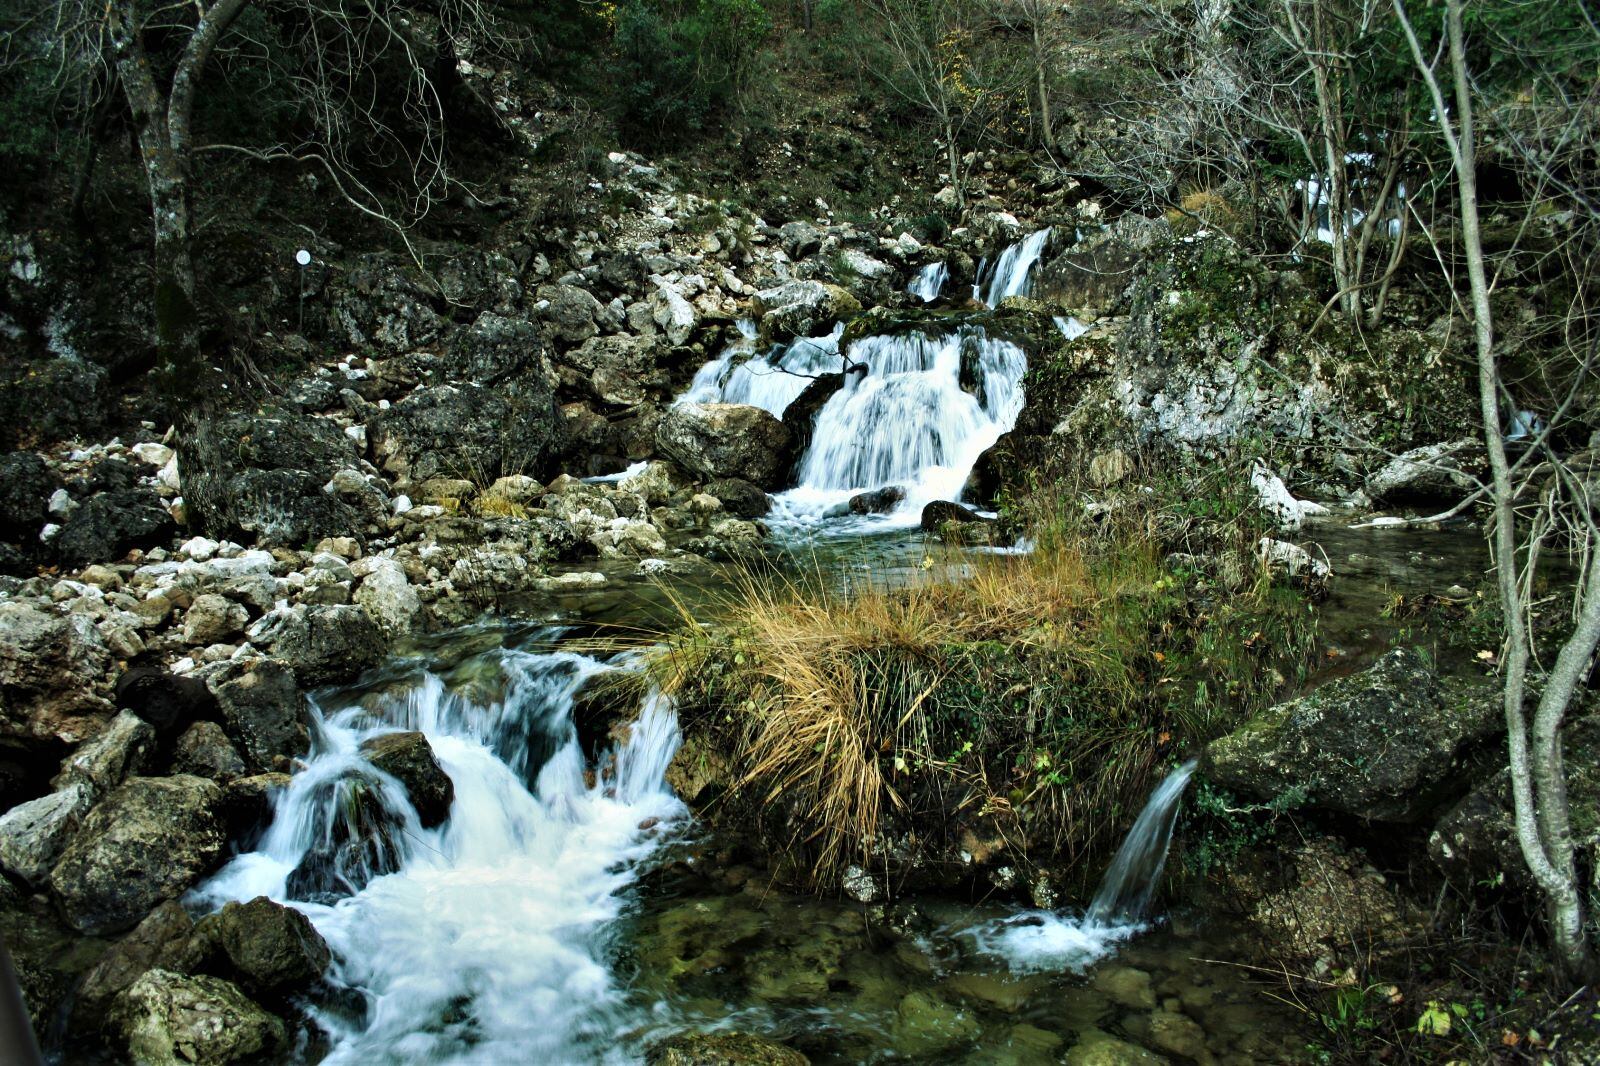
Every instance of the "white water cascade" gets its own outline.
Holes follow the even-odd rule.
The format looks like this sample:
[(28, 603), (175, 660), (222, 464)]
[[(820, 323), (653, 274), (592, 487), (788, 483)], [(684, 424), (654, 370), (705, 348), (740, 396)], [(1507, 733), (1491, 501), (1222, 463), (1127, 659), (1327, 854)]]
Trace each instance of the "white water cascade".
[(923, 266), (908, 286), (907, 291), (917, 296), (925, 303), (933, 303), (939, 296), (950, 274), (946, 262), (940, 261)]
[(752, 354), (754, 329), (698, 371), (689, 389), (675, 402), (680, 403), (733, 403), (759, 406), (778, 417), (818, 375), (838, 372), (841, 365), (839, 353), (843, 327), (841, 323), (824, 336), (797, 339), (762, 354)]
[(1031, 271), (1042, 256), (1052, 231), (1047, 227), (1008, 247), (991, 266), (987, 259), (980, 263), (977, 280), (973, 288), (973, 297), (992, 309), (1009, 296), (1029, 295), (1031, 288)]
[(1116, 944), (1146, 929), (1143, 919), (1166, 862), (1181, 798), (1198, 761), (1193, 758), (1167, 776), (1150, 797), (1107, 870), (1089, 908), (1081, 918), (1045, 911), (1028, 912), (981, 928), (973, 934), (981, 951), (1004, 958), (1015, 972), (1055, 970), (1080, 971), (1114, 951)]
[(801, 462), (796, 487), (777, 498), (773, 521), (806, 524), (843, 513), (853, 495), (893, 487), (904, 490), (904, 498), (888, 516), (874, 516), (877, 526), (915, 526), (924, 505), (932, 500), (957, 500), (977, 458), (1014, 424), (1023, 404), (1021, 382), (1027, 355), (1014, 343), (989, 337), (980, 327), (964, 326), (940, 337), (919, 333), (862, 338), (850, 348), (852, 362), (865, 366), (865, 373), (846, 373), (844, 386), (818, 411), (811, 445)]
[[(319, 720), (313, 754), (276, 801), (274, 820), (255, 851), (237, 857), (194, 895), (210, 906), (265, 895), (298, 908), (310, 918), (335, 954), (329, 982), (346, 993), (311, 1011), (331, 1043), (328, 1063), (632, 1062), (626, 1039), (644, 1020), (639, 1008), (628, 1008), (611, 969), (612, 927), (640, 863), (659, 846), (657, 833), (642, 827), (686, 813), (662, 778), (679, 741), (676, 714), (663, 697), (648, 698), (626, 744), (602, 759), (589, 785), (572, 718), (572, 698), (585, 679), (605, 667), (584, 656), (501, 650), (479, 662), (499, 676), (475, 678), (472, 695), (449, 691), (441, 678), (428, 673), (409, 691), (332, 711)], [(361, 741), (397, 729), (421, 729), (455, 788), (450, 816), (438, 829), (423, 830), (399, 783), (366, 763), (359, 750)]]

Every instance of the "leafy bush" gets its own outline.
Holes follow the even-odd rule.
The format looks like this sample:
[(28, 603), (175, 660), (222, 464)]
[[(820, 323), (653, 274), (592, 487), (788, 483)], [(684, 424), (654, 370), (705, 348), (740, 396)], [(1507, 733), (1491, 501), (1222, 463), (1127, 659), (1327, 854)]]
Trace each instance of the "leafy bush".
[(638, 141), (655, 144), (680, 141), (700, 134), (746, 108), (759, 71), (760, 49), (772, 28), (771, 18), (757, 0), (629, 0), (618, 8), (615, 39), (619, 55), (621, 123), (625, 134)]

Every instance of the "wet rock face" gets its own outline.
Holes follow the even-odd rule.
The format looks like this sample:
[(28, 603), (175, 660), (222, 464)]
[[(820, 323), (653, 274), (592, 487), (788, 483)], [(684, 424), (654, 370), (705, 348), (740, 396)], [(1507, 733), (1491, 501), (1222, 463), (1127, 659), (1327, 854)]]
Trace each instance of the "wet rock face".
[(144, 488), (128, 488), (93, 495), (74, 510), (55, 540), (55, 551), (63, 565), (75, 568), (119, 559), (133, 549), (147, 549), (166, 544), (178, 528), (158, 495)]
[(49, 884), (69, 923), (80, 932), (99, 936), (132, 928), (159, 902), (177, 897), (215, 864), (224, 843), (222, 828), (214, 812), (222, 795), (216, 784), (190, 775), (165, 778), (131, 778), (92, 810), (52, 871)]
[(267, 996), (279, 996), (306, 989), (321, 979), (331, 960), (331, 953), (322, 937), (304, 914), (262, 896), (245, 903), (228, 902), (221, 911), (199, 920), (194, 935), (221, 956), (208, 966), (226, 964), (229, 975), (251, 992)]
[(388, 734), (366, 740), (361, 747), (362, 753), (373, 766), (395, 778), (405, 787), (423, 827), (431, 828), (443, 823), (448, 816), (454, 797), (454, 783), (439, 764), (425, 736), (419, 732), (412, 731)]
[(0, 457), (0, 538), (27, 541), (35, 540), (48, 515), (48, 502), (57, 485), (56, 480), (43, 458), (33, 452), (16, 452)]
[(348, 503), (322, 490), (339, 471), (359, 465), (353, 442), (331, 421), (285, 413), (252, 414), (230, 413), (202, 423), (196, 433), (180, 436), (178, 461), (183, 494), (193, 526), (214, 534), (244, 531), (265, 544), (298, 545), (328, 536), (346, 534), (361, 527), (360, 517)]
[(185, 976), (159, 968), (146, 972), (118, 997), (111, 1016), (132, 1060), (148, 1066), (218, 1066), (255, 1061), (278, 1052), (287, 1043), (284, 1023), (252, 1002), (233, 983), (210, 976)]
[(791, 446), (797, 462), (809, 448), (813, 438), (817, 417), (822, 409), (844, 386), (845, 378), (843, 373), (821, 375), (807, 386), (784, 410), (782, 420), (792, 437)]
[(804, 1054), (760, 1036), (741, 1032), (679, 1035), (653, 1047), (646, 1057), (650, 1066), (806, 1066), (811, 1061)]
[(389, 473), (415, 481), (438, 477), (492, 476), (519, 472), (543, 479), (551, 475), (565, 442), (565, 426), (548, 385), (540, 377), (528, 375), (506, 386), (491, 388), (471, 383), (422, 388), (374, 417), (368, 428), (376, 460)]
[(849, 500), (849, 508), (853, 513), (862, 515), (887, 513), (905, 499), (906, 494), (904, 488), (897, 486), (890, 486), (885, 488), (856, 495)]
[(290, 899), (330, 904), (358, 891), (373, 878), (398, 870), (404, 857), (405, 818), (386, 802), (379, 785), (370, 775), (353, 774), (318, 786), (321, 794), (313, 798), (320, 823), (316, 837), (318, 843), (309, 850), (288, 877), (286, 889)]
[(1210, 744), (1202, 768), (1212, 782), (1244, 795), (1269, 800), (1299, 791), (1310, 805), (1377, 821), (1413, 822), (1432, 810), (1458, 788), (1477, 745), (1494, 735), (1499, 718), (1492, 692), (1442, 682), (1416, 651), (1398, 648), (1365, 672), (1331, 681), (1306, 696), (1272, 707), (1237, 731)]
[(739, 518), (752, 519), (763, 517), (771, 511), (771, 502), (767, 493), (750, 482), (732, 478), (712, 480), (706, 487), (707, 493), (722, 502), (724, 509)]
[(752, 311), (759, 320), (762, 343), (778, 343), (800, 336), (811, 336), (825, 329), (831, 324), (861, 313), (861, 303), (840, 286), (813, 281), (791, 281), (757, 293), (752, 304)]
[(661, 451), (685, 468), (707, 479), (738, 478), (770, 491), (779, 488), (787, 477), (794, 455), (792, 434), (777, 418), (759, 407), (734, 404), (683, 404), (668, 411), (657, 430), (656, 442)]

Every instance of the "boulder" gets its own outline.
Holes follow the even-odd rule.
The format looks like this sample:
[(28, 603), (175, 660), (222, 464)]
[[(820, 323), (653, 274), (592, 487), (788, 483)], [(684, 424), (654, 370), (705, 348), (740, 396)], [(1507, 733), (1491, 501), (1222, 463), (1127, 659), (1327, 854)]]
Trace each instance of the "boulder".
[(797, 260), (806, 258), (820, 251), (824, 240), (824, 233), (813, 224), (802, 220), (785, 223), (778, 231), (779, 242), (785, 253), (792, 259)]
[[(0, 602), (0, 738), (17, 744), (26, 750), (51, 750), (54, 744), (75, 744), (98, 731), (113, 709), (104, 693), (112, 667), (112, 655), (90, 618), (76, 614), (63, 615), (27, 601)], [(48, 759), (53, 764), (59, 752)]]
[(798, 336), (814, 336), (827, 331), (835, 323), (861, 313), (861, 304), (855, 297), (839, 286), (816, 281), (794, 280), (756, 293), (752, 303), (752, 313), (759, 320), (760, 336), (763, 343), (780, 343)]
[(183, 974), (193, 973), (203, 958), (203, 946), (193, 939), (194, 923), (180, 902), (169, 900), (155, 908), (139, 925), (109, 949), (85, 975), (74, 1005), (74, 1021), (84, 1029), (97, 1030), (106, 1024), (108, 1013), (117, 996), (147, 972), (157, 968)]
[(187, 644), (203, 646), (224, 642), (241, 633), (249, 622), (249, 614), (245, 607), (218, 594), (208, 593), (195, 597), (184, 617), (183, 638)]
[(370, 253), (357, 257), (338, 284), (333, 286), (333, 321), (352, 347), (375, 346), (391, 352), (408, 352), (429, 344), (439, 336), (446, 321), (433, 306), (442, 301), (434, 283), (402, 256), (385, 253)]
[(115, 690), (116, 705), (135, 714), (153, 727), (159, 737), (171, 737), (180, 733), (196, 720), (212, 717), (217, 713), (217, 702), (204, 682), (196, 678), (172, 674), (156, 668), (137, 667), (127, 671), (118, 678)]
[(53, 544), (61, 564), (73, 568), (118, 560), (134, 549), (148, 549), (165, 545), (177, 531), (177, 527), (161, 498), (153, 491), (142, 488), (129, 488), (94, 495), (77, 507), (67, 519)]
[(222, 783), (247, 774), (248, 768), (220, 725), (210, 721), (202, 721), (194, 724), (179, 737), (174, 747), (172, 769), (174, 773), (189, 774)]
[(327, 945), (305, 914), (261, 896), (244, 903), (228, 902), (220, 911), (201, 919), (195, 926), (195, 936), (221, 956), (206, 967), (225, 964), (230, 977), (254, 994), (276, 997), (305, 990), (321, 979), (332, 958)]
[(858, 494), (850, 498), (848, 505), (851, 512), (860, 515), (888, 513), (907, 498), (905, 488), (898, 486), (889, 486), (876, 490)]
[(660, 278), (652, 278), (656, 285), (656, 291), (651, 295), (650, 304), (652, 321), (665, 334), (670, 345), (679, 346), (687, 343), (699, 321), (699, 314), (678, 286)]
[(376, 768), (398, 780), (405, 788), (423, 826), (428, 829), (442, 824), (449, 815), (454, 796), (454, 786), (452, 780), (439, 764), (425, 736), (421, 732), (409, 731), (381, 735), (363, 742), (361, 749), (363, 756)]
[(34, 452), (19, 451), (0, 457), (0, 538), (15, 539), (26, 543), (36, 540), (40, 529), (49, 517), (48, 502), (58, 483), (46, 461)]
[(1416, 448), (1394, 458), (1366, 480), (1365, 491), (1375, 504), (1386, 505), (1418, 503), (1450, 504), (1474, 490), (1478, 483), (1476, 475), (1483, 472), (1487, 461), (1483, 442), (1474, 436)]
[(281, 659), (248, 658), (228, 661), (207, 677), (206, 682), (215, 698), (225, 731), (251, 766), (270, 769), (287, 764), (288, 760), (306, 753), (310, 745), (307, 727), (307, 703), (298, 686), (293, 669)]
[(298, 546), (327, 537), (353, 533), (362, 526), (356, 509), (337, 495), (323, 490), (338, 472), (360, 465), (353, 441), (331, 420), (273, 411), (260, 414), (232, 413), (201, 421), (195, 432), (180, 437), (178, 450), (181, 487), (192, 526), (215, 535), (242, 532), (265, 544)]
[(974, 511), (960, 504), (949, 501), (935, 500), (925, 505), (922, 512), (920, 523), (922, 529), (927, 532), (941, 532), (947, 524), (974, 524), (988, 521)]
[(1268, 709), (1235, 732), (1215, 741), (1205, 750), (1204, 770), (1211, 782), (1245, 796), (1268, 800), (1296, 794), (1313, 806), (1377, 821), (1413, 822), (1459, 792), (1468, 765), (1497, 730), (1499, 719), (1494, 694), (1486, 688), (1444, 682), (1416, 650), (1396, 649), (1363, 672), (1329, 681), (1309, 694)]
[(741, 518), (752, 519), (763, 517), (771, 511), (771, 502), (768, 494), (759, 487), (747, 481), (735, 478), (724, 478), (711, 481), (706, 486), (706, 492), (721, 501), (725, 510)]
[(129, 775), (141, 773), (150, 762), (156, 743), (155, 729), (134, 714), (125, 711), (118, 714), (101, 732), (66, 759), (53, 783), (58, 788), (66, 788), (75, 784), (83, 784), (97, 798), (117, 787)]
[(537, 300), (545, 303), (544, 316), (546, 327), (552, 337), (572, 345), (581, 344), (599, 331), (595, 319), (601, 313), (602, 305), (594, 296), (584, 289), (565, 284), (541, 285), (536, 291)]
[(381, 661), (387, 649), (383, 631), (362, 607), (346, 605), (302, 605), (280, 609), (264, 616), (249, 631), (251, 641), (270, 650), (271, 655), (288, 663), (301, 686), (309, 687), (349, 680)]
[(13, 358), (14, 345), (9, 343), (7, 371), (0, 379), (0, 447), (12, 447), (37, 441), (54, 441), (95, 434), (104, 426), (116, 390), (111, 386), (107, 369), (81, 358), (63, 357), (33, 362)]
[(386, 635), (393, 637), (407, 633), (418, 627), (424, 619), (424, 607), (419, 593), (410, 583), (402, 566), (395, 559), (379, 558), (371, 561), (368, 572), (354, 595), (355, 602), (376, 622)]
[(280, 1052), (288, 1037), (283, 1022), (246, 998), (242, 991), (230, 982), (210, 976), (184, 976), (164, 969), (151, 969), (118, 996), (111, 1013), (112, 1024), (120, 1032), (129, 1058), (143, 1066), (216, 1066), (257, 1061)]
[(1034, 293), (1036, 297), (1076, 311), (1106, 312), (1115, 305), (1137, 275), (1137, 268), (1152, 252), (1170, 239), (1171, 231), (1165, 220), (1148, 218), (1130, 213), (1121, 216), (1111, 225), (1089, 234), (1060, 254), (1052, 256), (1037, 270), (1034, 281)]
[(781, 487), (793, 462), (792, 435), (782, 422), (760, 407), (731, 404), (681, 404), (669, 409), (657, 429), (656, 442), (661, 451), (687, 469), (707, 479), (738, 478), (769, 490)]
[(739, 1031), (726, 1031), (711, 1033), (683, 1034), (669, 1038), (651, 1048), (645, 1059), (651, 1066), (808, 1066), (809, 1058), (799, 1052), (764, 1037)]
[(130, 778), (92, 810), (50, 874), (49, 885), (71, 927), (90, 935), (104, 935), (132, 928), (159, 902), (177, 897), (214, 866), (225, 840), (215, 811), (222, 793), (213, 782), (182, 774), (167, 778)]
[(533, 324), (525, 320), (485, 311), (476, 319), (470, 328), (458, 332), (452, 339), (447, 359), (449, 376), (452, 380), (494, 385), (532, 372), (543, 373), (542, 360), (548, 358), (548, 347)]
[(93, 805), (95, 794), (87, 784), (77, 782), (42, 797), (14, 806), (0, 818), (0, 870), (36, 888), (45, 885), (51, 869)]
[(367, 426), (375, 460), (392, 474), (417, 482), (437, 477), (468, 477), (480, 483), (500, 474), (519, 472), (543, 479), (552, 475), (564, 443), (564, 423), (550, 387), (538, 376), (529, 376), (493, 389), (478, 384), (442, 385), (419, 389), (385, 411), (378, 412)]

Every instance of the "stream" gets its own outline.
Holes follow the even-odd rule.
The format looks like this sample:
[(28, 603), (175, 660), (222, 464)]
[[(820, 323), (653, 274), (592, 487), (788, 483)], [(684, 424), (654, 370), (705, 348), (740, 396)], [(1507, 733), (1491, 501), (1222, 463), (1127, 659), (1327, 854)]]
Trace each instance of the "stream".
[[(316, 695), (312, 753), (281, 795), (263, 836), (189, 897), (198, 910), (265, 895), (303, 911), (335, 955), (326, 992), (307, 1005), (317, 1031), (295, 1051), (297, 1061), (339, 1063), (622, 1063), (643, 1061), (650, 1046), (672, 1034), (736, 1028), (780, 1039), (820, 1062), (1058, 1063), (1081, 1045), (1115, 1041), (1157, 1046), (1196, 1062), (1302, 1062), (1305, 1020), (1263, 996), (1241, 968), (1241, 938), (1225, 919), (1148, 913), (1192, 762), (1158, 788), (1094, 901), (1049, 912), (925, 897), (885, 905), (789, 896), (770, 887), (757, 869), (726, 862), (665, 781), (680, 735), (670, 701), (648, 694), (625, 742), (586, 761), (573, 698), (594, 675), (638, 667), (632, 652), (602, 658), (573, 649), (580, 621), (649, 626), (672, 609), (660, 580), (635, 579), (604, 592), (553, 601), (538, 621), (497, 622), (427, 639), (354, 687)], [(866, 368), (823, 406), (795, 487), (777, 497), (769, 523), (794, 565), (874, 581), (909, 580), (926, 548), (915, 528), (925, 502), (956, 498), (974, 462), (1018, 417), (1025, 352), (961, 325), (946, 333), (865, 338), (851, 352)], [(1340, 530), (1323, 539), (1341, 576), (1329, 638), (1354, 663), (1394, 638), (1376, 606), (1398, 582), (1437, 589), (1481, 571), (1476, 536)], [(749, 402), (779, 415), (815, 374), (838, 368), (840, 329), (759, 353), (751, 329), (701, 371), (680, 402)], [(361, 742), (394, 730), (421, 730), (456, 788), (443, 824), (426, 829), (402, 787), (362, 758)], [(1050, 234), (1041, 230), (983, 266), (975, 292), (987, 304), (1023, 292)], [(851, 514), (850, 497), (894, 486), (905, 494), (886, 514)], [(913, 287), (932, 301), (947, 281), (943, 264), (929, 264)], [(720, 579), (702, 574), (677, 591), (692, 598)]]

